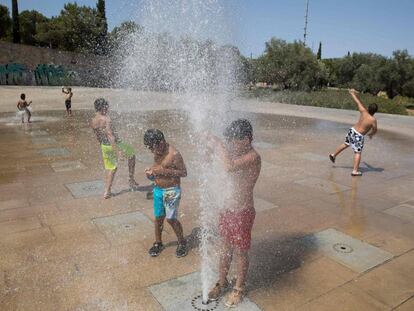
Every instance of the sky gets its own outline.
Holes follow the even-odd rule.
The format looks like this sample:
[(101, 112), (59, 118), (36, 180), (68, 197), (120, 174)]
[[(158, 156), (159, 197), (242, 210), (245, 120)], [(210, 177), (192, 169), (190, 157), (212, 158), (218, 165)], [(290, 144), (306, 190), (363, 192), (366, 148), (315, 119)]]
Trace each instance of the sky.
[[(256, 57), (263, 53), (266, 41), (273, 37), (279, 38), (291, 42), (295, 40), (303, 40), (306, 0), (167, 0), (123, 0), (106, 0), (106, 6), (109, 28), (111, 29), (126, 20), (134, 20), (150, 30), (155, 31), (160, 29), (150, 29), (157, 23), (150, 23), (151, 15), (141, 13), (144, 3), (168, 3), (170, 12), (161, 16), (157, 16), (159, 22), (162, 17), (169, 21), (175, 18), (174, 25), (184, 34), (190, 27), (185, 24), (196, 26), (189, 16), (184, 17), (178, 15), (175, 7), (179, 7), (179, 3), (201, 3), (205, 4), (219, 2), (222, 10), (209, 12), (220, 16), (210, 16), (210, 19), (192, 15), (193, 19), (200, 19), (208, 30), (205, 35), (222, 44), (228, 43), (236, 45), (244, 55)], [(349, 52), (370, 52), (390, 56), (395, 49), (406, 49), (414, 56), (414, 0), (309, 0), (309, 11), (307, 45), (317, 51), (319, 42), (322, 42), (322, 58), (341, 57)], [(34, 9), (49, 17), (58, 15), (63, 6), (68, 0), (19, 0), (19, 11)], [(76, 0), (79, 5), (95, 6), (97, 0)], [(11, 0), (0, 0), (1, 4), (11, 7)], [(164, 27), (171, 27), (172, 23), (165, 22)]]

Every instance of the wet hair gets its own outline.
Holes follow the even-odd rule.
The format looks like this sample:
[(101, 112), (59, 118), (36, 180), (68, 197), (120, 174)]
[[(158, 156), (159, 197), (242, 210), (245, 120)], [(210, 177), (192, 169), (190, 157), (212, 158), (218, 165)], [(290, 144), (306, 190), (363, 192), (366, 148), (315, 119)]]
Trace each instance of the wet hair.
[(26, 96), (23, 92), (20, 96), (21, 99), (24, 100), (25, 100)]
[(109, 104), (104, 98), (99, 98), (95, 100), (94, 105), (96, 111), (98, 112), (102, 112), (103, 109), (108, 108)]
[(249, 120), (245, 119), (239, 119), (234, 121), (226, 128), (224, 132), (224, 136), (227, 140), (236, 139), (241, 140), (247, 137), (251, 140), (253, 140), (253, 129), (251, 124)]
[(145, 132), (144, 137), (144, 145), (147, 147), (151, 148), (157, 145), (162, 142), (165, 142), (164, 134), (158, 129), (149, 129)]
[(368, 106), (368, 111), (370, 115), (374, 115), (378, 110), (378, 105), (375, 103), (373, 103)]

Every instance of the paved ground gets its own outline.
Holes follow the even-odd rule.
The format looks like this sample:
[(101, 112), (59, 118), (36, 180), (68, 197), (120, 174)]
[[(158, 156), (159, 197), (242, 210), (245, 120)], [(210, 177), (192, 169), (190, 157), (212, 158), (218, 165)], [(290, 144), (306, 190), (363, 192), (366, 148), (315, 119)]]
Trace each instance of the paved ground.
[[(169, 95), (92, 89), (75, 89), (74, 118), (65, 118), (62, 109), (64, 105), (59, 88), (25, 88), (28, 97), (34, 100), (34, 124), (19, 125), (12, 112), (21, 89), (14, 87), (0, 87), (0, 94), (0, 277), (0, 310), (174, 310), (183, 305), (190, 310), (199, 269), (199, 256), (195, 247), (186, 258), (175, 259), (174, 235), (167, 227), (164, 240), (170, 246), (156, 259), (150, 258), (146, 251), (153, 241), (151, 202), (144, 197), (148, 184), (142, 173), (152, 158), (141, 146), (143, 131), (149, 127), (161, 127), (171, 141), (182, 151), (189, 168), (189, 176), (183, 183), (184, 194), (180, 214), (186, 234), (194, 246), (198, 223), (197, 197), (194, 193), (196, 170), (193, 166), (194, 151), (187, 141), (188, 127), (185, 116), (176, 111), (157, 111), (177, 108), (180, 100)], [(346, 150), (333, 166), (326, 157), (342, 140), (349, 125), (355, 118), (355, 112), (244, 101), (234, 105), (238, 115), (249, 117), (254, 124), (256, 145), (264, 160), (262, 172), (255, 191), (257, 214), (253, 235), (249, 289), (247, 310), (309, 310), (414, 310), (414, 168), (413, 164), (414, 118), (379, 115), (379, 125), (386, 129), (366, 145), (363, 156), (363, 178), (353, 178), (349, 175), (352, 163), (351, 152)], [(103, 170), (97, 143), (88, 127), (89, 109), (94, 98), (103, 94), (110, 99), (120, 113), (115, 118), (119, 124), (121, 135), (136, 147), (138, 155), (136, 177), (143, 187), (140, 192), (127, 192), (125, 164), (120, 170), (115, 183), (116, 197), (103, 201), (100, 196)]]

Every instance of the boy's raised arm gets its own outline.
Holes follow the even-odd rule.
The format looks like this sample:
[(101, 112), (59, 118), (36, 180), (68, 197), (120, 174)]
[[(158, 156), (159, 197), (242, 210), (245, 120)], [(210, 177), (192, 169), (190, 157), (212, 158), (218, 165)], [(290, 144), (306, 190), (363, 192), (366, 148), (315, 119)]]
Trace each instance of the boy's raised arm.
[(363, 112), (367, 112), (366, 108), (364, 106), (357, 96), (357, 91), (353, 89), (351, 89), (350, 91), (349, 89), (349, 94), (350, 94), (354, 101), (357, 105), (358, 109), (361, 113)]

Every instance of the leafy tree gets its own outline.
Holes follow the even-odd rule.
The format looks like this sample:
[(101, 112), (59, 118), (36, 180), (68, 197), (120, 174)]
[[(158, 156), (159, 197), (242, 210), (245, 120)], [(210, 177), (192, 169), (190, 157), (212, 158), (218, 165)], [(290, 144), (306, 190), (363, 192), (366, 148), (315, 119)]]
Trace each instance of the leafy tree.
[(9, 36), (11, 32), (12, 20), (11, 21), (9, 10), (7, 6), (1, 5), (0, 6), (0, 39), (4, 39)]
[(75, 3), (69, 3), (64, 5), (64, 7), (59, 16), (51, 19), (50, 24), (44, 23), (39, 26), (39, 33), (37, 39), (42, 42), (49, 42), (50, 45), (64, 50), (79, 52), (95, 52), (100, 31), (96, 9), (85, 6), (79, 6)]
[(30, 11), (24, 10), (19, 15), (19, 19), (21, 38), (22, 43), (32, 45), (37, 45), (38, 43), (35, 37), (38, 30), (39, 23), (47, 23), (48, 19), (44, 15), (34, 10)]
[(16, 43), (20, 43), (21, 39), (20, 38), (19, 20), (18, 16), (19, 16), (18, 8), (18, 4), (17, 0), (12, 0), (12, 19), (13, 25), (12, 23), (13, 35), (13, 42)]
[(288, 43), (286, 41), (273, 38), (266, 44), (265, 54), (258, 59), (258, 75), (260, 80), (266, 82), (279, 85), (283, 89), (299, 89), (308, 90), (322, 87), (327, 81), (327, 71), (323, 63), (318, 62), (315, 56), (310, 49), (306, 47), (300, 42)]
[(319, 42), (319, 46), (317, 54), (317, 59), (320, 60), (322, 59), (322, 44), (323, 43)]

